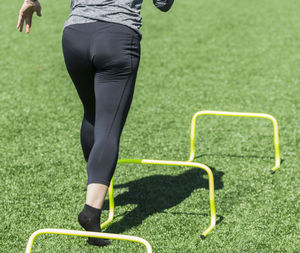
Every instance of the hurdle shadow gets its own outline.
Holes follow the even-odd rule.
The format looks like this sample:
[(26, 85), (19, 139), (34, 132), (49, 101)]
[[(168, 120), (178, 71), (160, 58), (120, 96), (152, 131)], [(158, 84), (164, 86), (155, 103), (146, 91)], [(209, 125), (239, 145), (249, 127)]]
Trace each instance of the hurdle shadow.
[[(227, 157), (234, 158), (243, 158), (241, 159), (250, 158), (255, 158), (269, 160), (274, 160), (274, 156), (268, 156), (250, 155), (237, 155), (233, 154), (213, 153), (210, 154), (208, 153), (204, 154), (203, 154), (196, 156), (195, 155), (195, 159), (205, 157), (214, 157), (229, 158)], [(280, 160), (280, 164), (281, 164), (286, 160), (281, 158)]]
[[(192, 168), (188, 170), (185, 170), (182, 174), (174, 176), (170, 175), (155, 175), (146, 177), (123, 184), (115, 185), (114, 188), (128, 188), (129, 191), (122, 193), (115, 197), (115, 201), (116, 211), (118, 206), (122, 206), (130, 204), (136, 205), (135, 209), (117, 216), (124, 216), (121, 220), (109, 226), (105, 231), (111, 233), (122, 233), (141, 224), (146, 219), (150, 216), (156, 213), (159, 213), (171, 215), (186, 215), (205, 216), (209, 217), (209, 213), (174, 212), (168, 211), (168, 209), (178, 205), (192, 194), (194, 190), (203, 188), (208, 190), (208, 181), (206, 172), (198, 168)], [(210, 167), (214, 175), (215, 190), (222, 189), (224, 186), (222, 179), (224, 173)], [(218, 219), (217, 223), (220, 223), (225, 217), (218, 215)], [(108, 201), (106, 200), (102, 209), (108, 209)], [(200, 204), (203, 199), (199, 199)]]

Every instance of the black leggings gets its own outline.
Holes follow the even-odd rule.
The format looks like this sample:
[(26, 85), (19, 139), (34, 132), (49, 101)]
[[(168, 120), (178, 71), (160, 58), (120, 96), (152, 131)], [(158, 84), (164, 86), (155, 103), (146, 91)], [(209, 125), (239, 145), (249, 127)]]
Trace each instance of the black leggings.
[(132, 29), (123, 25), (105, 22), (94, 22), (85, 24), (77, 24), (68, 26), (64, 29), (62, 42), (65, 61), (69, 74), (76, 88), (84, 108), (84, 114), (81, 129), (81, 143), (84, 156), (87, 162), (88, 184), (95, 183), (100, 183), (109, 186), (112, 177), (117, 163), (120, 137), (132, 100), (140, 56), (140, 35)]

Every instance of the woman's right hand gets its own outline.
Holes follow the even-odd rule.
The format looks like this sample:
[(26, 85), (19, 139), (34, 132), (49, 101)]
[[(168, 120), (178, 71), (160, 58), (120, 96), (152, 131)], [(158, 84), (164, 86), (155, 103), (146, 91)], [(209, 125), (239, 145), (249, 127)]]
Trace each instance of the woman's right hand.
[(17, 25), (17, 29), (19, 29), (21, 33), (23, 30), (24, 22), (26, 22), (26, 33), (29, 33), (31, 28), (32, 20), (33, 13), (36, 12), (38, 16), (42, 16), (41, 13), (41, 6), (39, 2), (40, 1), (24, 0), (23, 6), (21, 8), (19, 13), (19, 17)]

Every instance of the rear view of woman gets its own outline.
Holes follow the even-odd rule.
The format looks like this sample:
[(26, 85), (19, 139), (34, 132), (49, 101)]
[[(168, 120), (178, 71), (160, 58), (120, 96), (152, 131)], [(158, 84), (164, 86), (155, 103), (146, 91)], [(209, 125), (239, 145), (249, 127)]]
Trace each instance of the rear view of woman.
[[(85, 230), (100, 232), (100, 222), (101, 210), (107, 190), (114, 172), (118, 158), (120, 136), (131, 104), (140, 57), (141, 23), (141, 17), (140, 13), (143, 0), (72, 0), (70, 18), (66, 21), (63, 33), (62, 44), (66, 67), (78, 93), (84, 109), (81, 131), (81, 143), (84, 156), (87, 163), (88, 180), (87, 185), (86, 201), (83, 209), (78, 216), (79, 223)], [(21, 30), (26, 22), (26, 33), (30, 31), (32, 16), (35, 11), (41, 17), (41, 7), (38, 0), (25, 0), (20, 12), (17, 28)], [(174, 0), (153, 0), (154, 5), (162, 11), (168, 11), (171, 7)], [(110, 244), (108, 240), (97, 238), (87, 238), (90, 245), (104, 246)]]

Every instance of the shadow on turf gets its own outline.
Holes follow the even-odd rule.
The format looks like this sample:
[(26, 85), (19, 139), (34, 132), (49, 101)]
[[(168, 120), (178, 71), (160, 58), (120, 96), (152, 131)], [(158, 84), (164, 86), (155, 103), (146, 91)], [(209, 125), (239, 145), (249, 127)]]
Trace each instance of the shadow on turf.
[[(173, 212), (163, 211), (159, 213), (161, 213), (175, 215), (188, 215), (203, 216), (209, 216), (209, 214), (205, 213), (198, 213), (194, 212), (196, 213), (188, 212)], [(221, 223), (224, 219), (224, 216), (223, 216), (216, 214), (217, 218), (216, 223), (217, 224)]]
[[(207, 156), (212, 157), (212, 156), (216, 157), (220, 157), (227, 158), (225, 157), (238, 158), (254, 158), (267, 159), (274, 160), (274, 156), (266, 156), (250, 155), (240, 155), (228, 154), (224, 154), (220, 153), (222, 154), (203, 154), (195, 157), (195, 159), (197, 158), (201, 158)], [(280, 161), (281, 165), (285, 160), (281, 158)]]
[[(155, 175), (146, 177), (123, 184), (115, 185), (115, 188), (127, 188), (130, 190), (115, 197), (116, 211), (118, 206), (122, 206), (130, 204), (137, 205), (134, 209), (121, 215), (123, 218), (118, 222), (111, 225), (105, 232), (118, 233), (122, 233), (138, 225), (142, 224), (143, 220), (156, 213), (164, 213), (172, 215), (188, 215), (209, 216), (209, 213), (171, 212), (165, 211), (168, 209), (178, 205), (187, 198), (197, 189), (208, 189), (208, 181), (206, 172), (198, 168), (193, 168), (183, 172), (183, 173), (175, 176), (167, 175)], [(221, 189), (224, 187), (222, 179), (224, 173), (210, 167), (214, 175), (215, 190)], [(218, 224), (225, 218), (219, 215)], [(104, 204), (104, 209), (108, 209), (108, 200)], [(202, 204), (203, 198), (199, 199), (199, 204)]]

